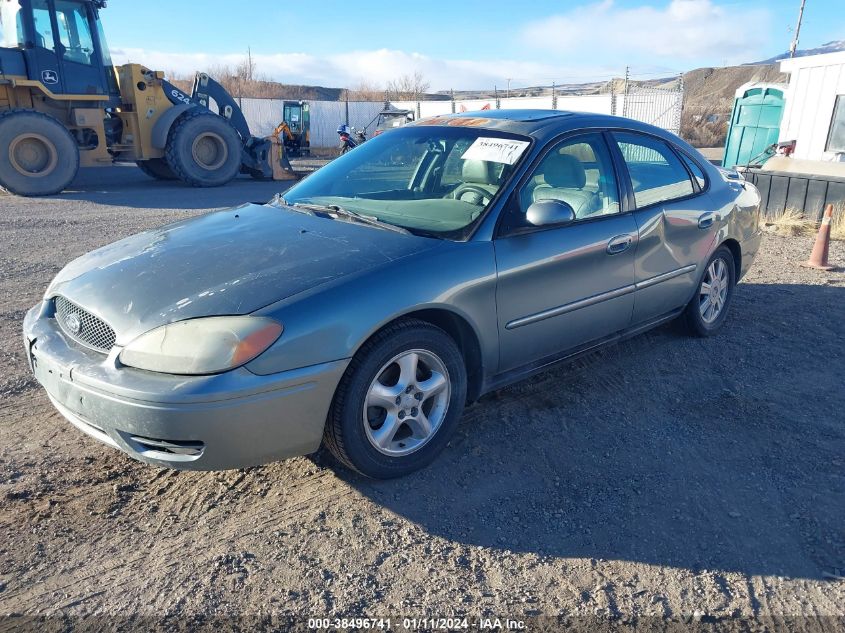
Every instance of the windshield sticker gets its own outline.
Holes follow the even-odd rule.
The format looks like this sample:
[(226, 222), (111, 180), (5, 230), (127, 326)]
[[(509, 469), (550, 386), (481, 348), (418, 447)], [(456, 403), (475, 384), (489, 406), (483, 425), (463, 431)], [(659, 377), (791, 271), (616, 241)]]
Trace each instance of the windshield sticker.
[(464, 153), (461, 157), (464, 160), (478, 160), (502, 163), (509, 165), (513, 165), (520, 157), (530, 142), (518, 140), (497, 138), (479, 137)]

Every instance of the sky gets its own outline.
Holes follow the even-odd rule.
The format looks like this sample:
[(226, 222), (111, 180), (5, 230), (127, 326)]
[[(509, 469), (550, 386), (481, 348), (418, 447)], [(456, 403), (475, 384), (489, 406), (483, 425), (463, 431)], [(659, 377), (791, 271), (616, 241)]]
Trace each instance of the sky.
[[(111, 0), (101, 15), (115, 63), (136, 62), (169, 73), (188, 74), (222, 65), (236, 66), (251, 51), (258, 75), (283, 83), (355, 88), (363, 82), (380, 87), (398, 76), (420, 72), (434, 90), (484, 89), (583, 82), (623, 76), (627, 65), (635, 78), (662, 77), (699, 67), (729, 65), (766, 59), (788, 49), (801, 0), (724, 1), (720, 0), (541, 0), (521, 1), (435, 0), (368, 3), (354, 0), (250, 0), (232, 1)], [(811, 49), (831, 40), (845, 40), (845, 0), (807, 0), (798, 47)]]

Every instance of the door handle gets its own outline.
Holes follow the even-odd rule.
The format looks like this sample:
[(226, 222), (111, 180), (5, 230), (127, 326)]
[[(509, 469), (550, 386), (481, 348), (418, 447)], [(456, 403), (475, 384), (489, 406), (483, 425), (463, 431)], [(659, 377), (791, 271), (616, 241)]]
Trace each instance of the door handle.
[(714, 223), (715, 219), (715, 213), (711, 212), (703, 213), (699, 218), (698, 223), (698, 227), (701, 229), (706, 229), (710, 227)]
[(613, 237), (608, 243), (606, 248), (606, 252), (611, 255), (623, 252), (629, 248), (633, 242), (633, 236), (629, 234), (624, 234)]

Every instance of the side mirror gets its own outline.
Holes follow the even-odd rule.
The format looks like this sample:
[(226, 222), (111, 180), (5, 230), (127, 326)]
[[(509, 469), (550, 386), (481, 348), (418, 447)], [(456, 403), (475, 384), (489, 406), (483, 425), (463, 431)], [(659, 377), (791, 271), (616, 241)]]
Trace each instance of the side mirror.
[(561, 200), (551, 199), (534, 202), (530, 205), (526, 213), (526, 217), (529, 223), (535, 226), (563, 226), (571, 223), (576, 219), (574, 210), (569, 204)]

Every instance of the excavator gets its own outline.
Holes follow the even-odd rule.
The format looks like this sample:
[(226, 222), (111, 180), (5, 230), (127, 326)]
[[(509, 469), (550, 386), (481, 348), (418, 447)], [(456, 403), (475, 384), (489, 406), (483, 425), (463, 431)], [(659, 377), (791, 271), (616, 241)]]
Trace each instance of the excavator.
[(273, 137), (255, 138), (238, 104), (220, 84), (204, 73), (197, 73), (189, 95), (165, 79), (164, 73), (133, 63), (113, 66), (99, 15), (106, 5), (105, 0), (0, 0), (0, 149), (0, 178), (0, 187), (22, 196), (52, 195), (68, 188), (80, 166), (103, 166), (134, 161), (149, 177), (165, 180), (179, 180), (196, 187), (222, 186), (243, 172), (256, 178), (281, 180), (297, 178), (286, 156), (284, 142)]

